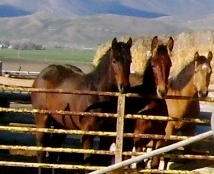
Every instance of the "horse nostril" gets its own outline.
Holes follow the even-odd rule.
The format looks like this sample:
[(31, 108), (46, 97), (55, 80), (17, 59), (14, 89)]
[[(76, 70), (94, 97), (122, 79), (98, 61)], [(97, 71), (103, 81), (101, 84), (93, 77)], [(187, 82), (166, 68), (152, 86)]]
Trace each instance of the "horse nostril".
[(198, 92), (198, 97), (207, 97), (208, 93), (208, 90), (202, 90)]
[(120, 84), (119, 87), (119, 92), (124, 93), (128, 90), (130, 85), (128, 84), (129, 85)]
[(124, 85), (122, 84), (120, 84), (120, 88), (119, 92), (124, 93), (125, 89)]
[(166, 89), (162, 90), (161, 89), (157, 89), (157, 94), (159, 98), (162, 98), (166, 96), (167, 94), (167, 90)]

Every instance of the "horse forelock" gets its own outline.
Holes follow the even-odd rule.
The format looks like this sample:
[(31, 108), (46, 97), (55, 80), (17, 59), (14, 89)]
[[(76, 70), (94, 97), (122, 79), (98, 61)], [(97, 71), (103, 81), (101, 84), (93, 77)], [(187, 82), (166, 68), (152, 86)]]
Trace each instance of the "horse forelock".
[(197, 65), (202, 64), (209, 66), (208, 65), (210, 66), (210, 61), (204, 56), (199, 56), (199, 58), (198, 56), (196, 60), (195, 60), (197, 64)]

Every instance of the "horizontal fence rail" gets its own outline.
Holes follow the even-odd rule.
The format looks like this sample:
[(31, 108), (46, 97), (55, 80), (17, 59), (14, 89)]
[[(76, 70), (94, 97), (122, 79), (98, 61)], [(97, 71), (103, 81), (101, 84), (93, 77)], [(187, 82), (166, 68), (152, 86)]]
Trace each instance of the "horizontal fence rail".
[[(17, 109), (13, 108), (8, 108), (0, 107), (0, 112), (4, 112), (19, 113), (27, 113), (38, 114), (36, 113), (45, 114), (51, 114), (66, 115), (83, 116), (87, 116), (106, 117), (110, 117), (117, 118), (117, 114), (109, 113), (105, 113), (93, 112), (95, 113), (89, 112), (77, 112), (58, 110), (47, 110), (33, 109), (21, 108)], [(143, 115), (129, 114), (125, 114), (124, 118), (131, 119), (139, 119), (152, 120), (171, 121), (179, 121), (196, 123), (201, 124), (205, 124), (209, 125), (210, 124), (210, 120), (208, 119), (202, 119), (184, 118), (178, 119), (180, 118), (176, 118), (164, 116)]]
[[(110, 96), (117, 96), (117, 97), (121, 94), (118, 92), (107, 92), (89, 91), (83, 91), (77, 90), (71, 91), (67, 91), (60, 89), (47, 89), (41, 88), (23, 87), (16, 87), (10, 86), (0, 85), (0, 91), (10, 91), (12, 92), (17, 91), (22, 92), (26, 92), (33, 93), (31, 92), (38, 93), (51, 93), (68, 94), (87, 95), (91, 95)], [(197, 97), (179, 96), (168, 95), (162, 99), (170, 99), (189, 100), (196, 100), (210, 102), (214, 102), (214, 98), (212, 97), (208, 97), (200, 98), (200, 99)], [(126, 97), (137, 97), (146, 98), (157, 99), (157, 96), (151, 95), (146, 95), (148, 94), (142, 95), (144, 96), (134, 93), (125, 93), (127, 94), (122, 94)], [(212, 91), (214, 90), (209, 90)]]
[[(41, 128), (25, 127), (7, 126), (0, 126), (0, 131), (6, 131), (22, 133), (34, 133), (39, 132), (50, 133), (67, 134), (74, 135), (72, 134), (79, 135), (90, 135), (105, 136), (109, 136), (114, 137), (118, 134), (115, 132), (111, 132), (93, 131), (87, 131), (87, 132), (80, 130), (73, 130), (49, 128)], [(159, 139), (165, 139), (165, 136), (163, 135), (145, 134), (123, 133), (123, 137), (138, 137), (142, 138)], [(172, 135), (168, 138), (166, 139), (171, 140), (178, 140), (176, 141), (184, 140), (189, 138), (191, 137), (186, 136), (182, 136)], [(212, 139), (208, 139), (205, 141), (213, 141)]]
[[(47, 147), (29, 146), (11, 145), (0, 145), (0, 149), (5, 150), (13, 150), (32, 151), (43, 151), (50, 152), (69, 153), (77, 153), (86, 154), (84, 153), (90, 154), (109, 155), (115, 155), (115, 152), (107, 150), (103, 150), (87, 149), (81, 149), (67, 148), (69, 147), (63, 148), (57, 148)], [(206, 154), (207, 155), (198, 155), (184, 154), (186, 155), (178, 154), (164, 154), (164, 157), (168, 157), (176, 159), (178, 158), (181, 159), (194, 159), (203, 160), (201, 159), (210, 160), (214, 160), (214, 156)], [(146, 152), (122, 152), (123, 155), (134, 156), (138, 156), (144, 154), (146, 154)]]
[[(55, 169), (64, 169), (81, 170), (91, 170), (91, 171), (95, 170), (99, 170), (103, 168), (104, 167), (94, 166), (83, 166), (77, 165), (59, 164), (38, 163), (20, 162), (2, 161), (0, 161), (0, 166), (4, 166), (19, 167), (24, 167), (39, 168), (39, 167)], [(141, 173), (156, 173), (177, 174), (200, 174), (200, 173), (196, 171), (178, 170), (162, 170), (148, 169), (144, 169), (139, 171)], [(203, 174), (210, 174), (210, 172), (203, 172)]]

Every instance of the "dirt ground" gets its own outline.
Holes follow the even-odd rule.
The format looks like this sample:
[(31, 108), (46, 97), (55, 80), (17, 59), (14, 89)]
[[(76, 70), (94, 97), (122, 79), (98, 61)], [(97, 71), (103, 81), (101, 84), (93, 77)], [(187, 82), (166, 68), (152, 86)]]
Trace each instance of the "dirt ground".
[(17, 70), (25, 71), (38, 72), (42, 70), (45, 67), (51, 64), (62, 64), (69, 63), (74, 65), (78, 67), (84, 71), (86, 73), (90, 72), (93, 68), (94, 66), (91, 64), (71, 62), (59, 61), (50, 61), (40, 60), (28, 60), (24, 59), (10, 58), (9, 59), (5, 58), (1, 58), (0, 61), (2, 61), (2, 69), (4, 70), (8, 70), (19, 71)]
[[(65, 64), (69, 63), (78, 67), (84, 72), (87, 73), (91, 71), (95, 67), (91, 64), (81, 63), (74, 63), (59, 61), (56, 62), (52, 61), (33, 60), (20, 59), (16, 59), (10, 58), (8, 59), (0, 59), (1, 62), (2, 60), (2, 70), (13, 71), (19, 71), (36, 72), (40, 72), (42, 69), (51, 64)], [(18, 86), (31, 87), (32, 85), (33, 80), (25, 79), (21, 79), (9, 78), (2, 76), (0, 76), (0, 84), (14, 86)]]

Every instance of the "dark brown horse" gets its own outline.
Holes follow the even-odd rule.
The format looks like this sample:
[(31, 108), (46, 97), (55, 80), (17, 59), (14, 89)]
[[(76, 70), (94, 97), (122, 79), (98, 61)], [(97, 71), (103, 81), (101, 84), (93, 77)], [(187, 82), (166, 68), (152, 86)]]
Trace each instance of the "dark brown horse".
[[(152, 40), (151, 46), (151, 50), (152, 54), (148, 59), (145, 70), (143, 76), (136, 74), (130, 74), (130, 81), (135, 83), (130, 85), (135, 87), (132, 87), (129, 92), (138, 93), (143, 96), (143, 98), (127, 98), (126, 101), (125, 114), (135, 114), (164, 115), (164, 116), (168, 115), (167, 108), (165, 100), (161, 99), (150, 99), (145, 97), (149, 95), (156, 95), (160, 98), (164, 97), (167, 93), (168, 78), (170, 69), (172, 64), (169, 54), (172, 50), (174, 45), (174, 41), (172, 37), (169, 38), (167, 44), (161, 43), (156, 35)], [(153, 133), (160, 134), (164, 135), (165, 125), (163, 122), (155, 121), (148, 121), (140, 119), (136, 120), (126, 119), (124, 125), (124, 132), (134, 132), (135, 134), (144, 133)], [(143, 147), (147, 145), (150, 139), (133, 138), (135, 139), (125, 138), (124, 139), (123, 151), (131, 151), (134, 144), (137, 150), (137, 151), (141, 152)], [(116, 112), (117, 101), (111, 101), (109, 102), (99, 103), (101, 104), (96, 103), (94, 106), (90, 106), (87, 110), (98, 107), (102, 107), (103, 112)], [(101, 137), (100, 142), (100, 149), (105, 150), (109, 148), (113, 140), (110, 138)], [(109, 121), (109, 124), (105, 124), (105, 128), (103, 128), (103, 131), (115, 131), (116, 124), (115, 121)], [(154, 145), (155, 149), (160, 147), (164, 145), (164, 140), (154, 140)], [(159, 156), (153, 159), (152, 168), (156, 168), (159, 164)]]
[[(168, 95), (176, 96), (197, 97), (201, 98), (202, 97), (206, 97), (208, 93), (208, 88), (212, 71), (210, 62), (213, 56), (211, 50), (208, 54), (207, 58), (204, 56), (200, 56), (197, 51), (194, 56), (194, 60), (191, 62), (183, 69), (180, 72), (177, 76), (170, 79), (169, 86)], [(200, 113), (199, 100), (188, 100), (170, 99), (166, 99), (168, 109), (169, 117), (178, 118), (178, 119), (185, 118), (198, 118)], [(168, 138), (172, 135), (176, 134), (180, 130), (184, 136), (193, 136), (195, 132), (196, 124), (194, 123), (190, 123), (179, 121), (168, 121), (166, 128), (166, 138)], [(166, 158), (165, 163), (165, 168), (167, 167), (167, 163), (169, 159)], [(188, 152), (192, 146), (187, 146)], [(165, 144), (170, 144), (167, 140)]]
[[(75, 90), (92, 91), (112, 91), (116, 88), (119, 92), (124, 93), (130, 87), (129, 80), (131, 57), (130, 49), (132, 45), (132, 39), (130, 38), (126, 43), (122, 42), (118, 42), (116, 38), (114, 38), (110, 49), (106, 53), (97, 66), (91, 73), (85, 74), (81, 72), (68, 65), (65, 66), (61, 65), (51, 65), (43, 69), (34, 81), (32, 88), (57, 89), (61, 89), (70, 92)], [(83, 95), (48, 93), (32, 93), (31, 98), (33, 108), (39, 109), (54, 110), (83, 111), (89, 106), (97, 102), (108, 100), (109, 97), (93, 95)], [(82, 117), (80, 122), (80, 117), (71, 115), (64, 115), (66, 116), (51, 114), (52, 115), (37, 114), (35, 118), (37, 128), (43, 128), (50, 127), (50, 120), (53, 120), (54, 127), (58, 128), (73, 129), (77, 129), (86, 131), (99, 130), (100, 128), (100, 122), (102, 122), (99, 118), (91, 117)], [(60, 147), (66, 136), (67, 135), (53, 134), (50, 141), (50, 134), (42, 133), (37, 133), (36, 136), (38, 146), (45, 146)], [(92, 148), (92, 142), (94, 137), (84, 135), (82, 138), (83, 149), (88, 149)], [(38, 152), (38, 162), (40, 163), (44, 161), (45, 156), (45, 152)], [(55, 162), (57, 158), (55, 154), (49, 155), (50, 162)], [(85, 153), (84, 160), (90, 155), (86, 154)]]
[[(138, 111), (138, 114), (147, 115), (154, 115), (167, 116), (168, 114), (166, 103), (162, 98), (166, 96), (168, 88), (168, 78), (170, 70), (172, 65), (170, 57), (170, 53), (172, 50), (174, 45), (174, 41), (171, 36), (166, 44), (160, 42), (156, 36), (152, 41), (151, 49), (152, 57), (148, 60), (147, 67), (144, 74), (143, 83), (141, 91), (142, 91), (142, 96), (147, 95), (157, 95), (160, 99), (143, 98), (141, 99), (144, 104), (141, 110)], [(134, 133), (136, 134), (155, 134), (164, 135), (165, 131), (166, 122), (163, 121), (138, 119), (136, 121)], [(135, 137), (134, 140), (134, 145), (137, 152), (141, 152), (152, 139), (140, 138)], [(153, 150), (164, 146), (164, 140), (158, 139), (153, 139)], [(156, 156), (152, 158), (151, 164), (151, 168), (158, 168), (160, 161), (160, 156)], [(138, 168), (144, 168), (145, 166), (144, 162), (136, 164)]]

